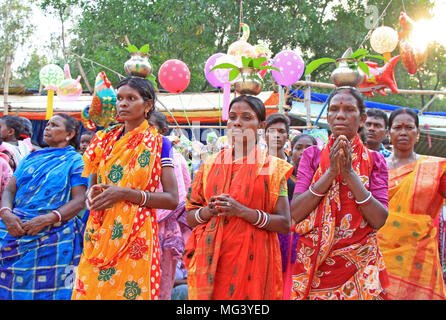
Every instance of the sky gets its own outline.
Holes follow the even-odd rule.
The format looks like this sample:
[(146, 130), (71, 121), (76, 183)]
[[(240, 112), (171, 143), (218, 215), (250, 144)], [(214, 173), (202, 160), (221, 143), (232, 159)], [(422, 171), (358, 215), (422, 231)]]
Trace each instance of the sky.
[[(12, 66), (13, 72), (18, 67), (28, 62), (28, 53), (32, 52), (33, 48), (37, 48), (41, 52), (45, 51), (44, 46), (49, 43), (49, 35), (51, 32), (56, 33), (59, 35), (61, 31), (61, 22), (56, 17), (49, 14), (45, 14), (40, 8), (34, 4), (32, 5), (33, 13), (31, 21), (36, 27), (36, 29), (32, 37), (33, 41), (30, 47), (19, 50), (15, 56)], [(430, 40), (435, 40), (446, 47), (446, 20), (443, 15), (446, 11), (446, 0), (437, 0), (433, 11), (435, 16), (433, 21), (425, 22), (420, 23), (420, 29), (416, 41), (422, 43), (419, 45), (425, 45), (426, 42)], [(66, 21), (66, 30), (75, 23), (75, 18)]]

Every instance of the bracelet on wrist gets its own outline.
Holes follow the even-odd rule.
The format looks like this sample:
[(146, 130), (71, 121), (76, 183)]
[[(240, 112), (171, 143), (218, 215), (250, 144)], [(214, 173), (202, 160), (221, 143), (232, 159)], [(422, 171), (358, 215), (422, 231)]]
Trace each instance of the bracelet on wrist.
[(204, 223), (208, 222), (207, 221), (201, 218), (200, 213), (200, 211), (204, 208), (202, 207), (200, 208), (199, 209), (195, 211), (194, 216), (197, 222), (201, 224)]
[(323, 197), (327, 194), (325, 193), (323, 194), (319, 193), (314, 190), (312, 185), (310, 185), (309, 190), (312, 194), (318, 197)]
[(59, 211), (55, 210), (54, 209), (51, 213), (55, 214), (58, 218), (58, 222), (61, 222), (62, 221), (62, 217)]
[(371, 199), (372, 195), (372, 194), (369, 190), (369, 194), (368, 195), (364, 200), (360, 201), (355, 200), (355, 203), (359, 205), (361, 205), (365, 204)]

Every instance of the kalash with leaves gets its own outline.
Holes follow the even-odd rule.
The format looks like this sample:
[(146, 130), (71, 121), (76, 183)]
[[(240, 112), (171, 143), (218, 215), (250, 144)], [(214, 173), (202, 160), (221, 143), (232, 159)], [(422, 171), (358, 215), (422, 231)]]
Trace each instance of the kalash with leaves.
[(354, 52), (349, 47), (344, 53), (341, 58), (336, 59), (330, 58), (321, 58), (310, 62), (306, 68), (305, 75), (311, 74), (315, 70), (323, 64), (332, 63), (336, 63), (336, 69), (331, 73), (331, 82), (338, 87), (345, 86), (358, 87), (364, 79), (363, 73), (362, 75), (359, 70), (368, 76), (370, 76), (369, 67), (365, 62), (361, 61), (364, 58), (369, 57), (387, 61), (385, 58), (379, 55), (370, 55), (368, 50), (361, 48)]
[(235, 80), (234, 84), (234, 88), (236, 92), (240, 94), (257, 95), (260, 93), (263, 87), (263, 81), (258, 72), (262, 70), (275, 70), (280, 72), (277, 68), (270, 66), (262, 66), (263, 63), (267, 61), (267, 57), (260, 57), (254, 58), (242, 56), (241, 61), (242, 67), (229, 63), (222, 63), (215, 66), (210, 70), (210, 72), (216, 69), (230, 69), (229, 75), (228, 82)]
[(149, 53), (150, 49), (149, 44), (145, 44), (139, 49), (134, 45), (129, 44), (126, 49), (130, 54), (131, 56), (129, 60), (125, 62), (124, 67), (124, 71), (130, 76), (145, 78), (153, 83), (156, 89), (156, 76), (152, 73), (153, 69), (149, 59), (150, 55)]

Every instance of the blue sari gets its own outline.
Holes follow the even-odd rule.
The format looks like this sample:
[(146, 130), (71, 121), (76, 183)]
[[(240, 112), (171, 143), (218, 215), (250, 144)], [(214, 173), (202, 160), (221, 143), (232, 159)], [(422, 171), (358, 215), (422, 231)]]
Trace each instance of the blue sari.
[[(42, 230), (35, 236), (26, 235), (21, 237), (14, 237), (9, 234), (4, 223), (0, 219), (0, 299), (28, 300), (32, 299), (41, 300), (55, 300), (70, 299), (74, 282), (75, 269), (78, 264), (82, 250), (82, 236), (80, 232), (83, 225), (77, 216), (69, 221), (57, 223)], [(28, 221), (37, 216), (56, 210), (71, 200), (71, 189), (77, 185), (88, 185), (88, 179), (81, 177), (84, 165), (81, 157), (72, 146), (62, 148), (47, 148), (36, 151), (27, 156), (19, 165), (13, 176), (17, 179), (17, 191), (14, 201), (14, 207), (13, 211), (23, 222)]]

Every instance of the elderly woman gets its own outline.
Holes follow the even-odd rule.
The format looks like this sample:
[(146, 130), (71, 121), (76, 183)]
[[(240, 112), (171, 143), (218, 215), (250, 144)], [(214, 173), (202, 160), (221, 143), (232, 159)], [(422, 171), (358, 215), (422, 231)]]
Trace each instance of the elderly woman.
[(443, 279), (437, 239), (438, 230), (436, 223), (440, 213), (446, 197), (446, 159), (415, 154), (414, 147), (420, 135), (418, 115), (412, 110), (404, 108), (393, 111), (389, 119), (390, 136), (393, 146), (394, 153), (386, 160), (389, 167), (389, 216), (385, 225), (378, 233), (378, 240), (389, 275), (390, 284), (388, 290), (389, 298), (401, 300), (421, 300), (446, 299), (445, 285)]
[(270, 300), (282, 298), (283, 291), (281, 255), (277, 233), (288, 233), (290, 225), (289, 204), (287, 194), (287, 180), (292, 172), (292, 166), (285, 161), (268, 155), (266, 151), (257, 147), (258, 136), (257, 132), (265, 126), (265, 108), (263, 102), (256, 97), (241, 95), (231, 101), (229, 108), (228, 129), (228, 136), (231, 146), (206, 159), (194, 179), (186, 203), (189, 225), (194, 228), (185, 247), (184, 258), (188, 274), (189, 299), (211, 299), (215, 300), (238, 299)]
[[(122, 80), (117, 86), (117, 111), (122, 123), (97, 132), (83, 156), (85, 162), (84, 177), (92, 175), (90, 187), (87, 194), (87, 201), (90, 212), (86, 226), (84, 248), (77, 272), (75, 287), (72, 298), (86, 300), (94, 299), (115, 300), (159, 300), (160, 284), (160, 253), (156, 215), (156, 208), (174, 210), (178, 204), (178, 193), (171, 153), (171, 143), (167, 138), (160, 135), (154, 126), (150, 126), (148, 122), (156, 100), (155, 89), (150, 81), (142, 78), (131, 77)], [(163, 192), (156, 192), (160, 181), (163, 187)]]
[(304, 151), (299, 164), (295, 194), (291, 207), (292, 215), (297, 223), (295, 230), (300, 235), (297, 250), (297, 261), (293, 274), (292, 299), (382, 299), (388, 281), (382, 257), (377, 244), (376, 231), (384, 225), (387, 215), (387, 183), (388, 171), (384, 158), (377, 152), (368, 150), (363, 144), (358, 134), (358, 129), (363, 126), (366, 118), (364, 102), (358, 90), (350, 87), (342, 87), (335, 90), (329, 99), (327, 120), (332, 133), (327, 144), (322, 151), (316, 146), (309, 147)]
[(88, 180), (80, 176), (84, 167), (81, 157), (76, 151), (78, 144), (78, 122), (73, 118), (65, 114), (56, 114), (48, 122), (44, 132), (44, 141), (50, 146), (30, 154), (19, 164), (2, 197), (0, 229), (0, 298), (5, 299), (23, 299), (54, 300), (70, 299), (72, 291), (72, 283), (69, 276), (78, 263), (82, 249), (82, 238), (80, 234), (80, 221), (76, 216), (85, 204), (85, 193)]

